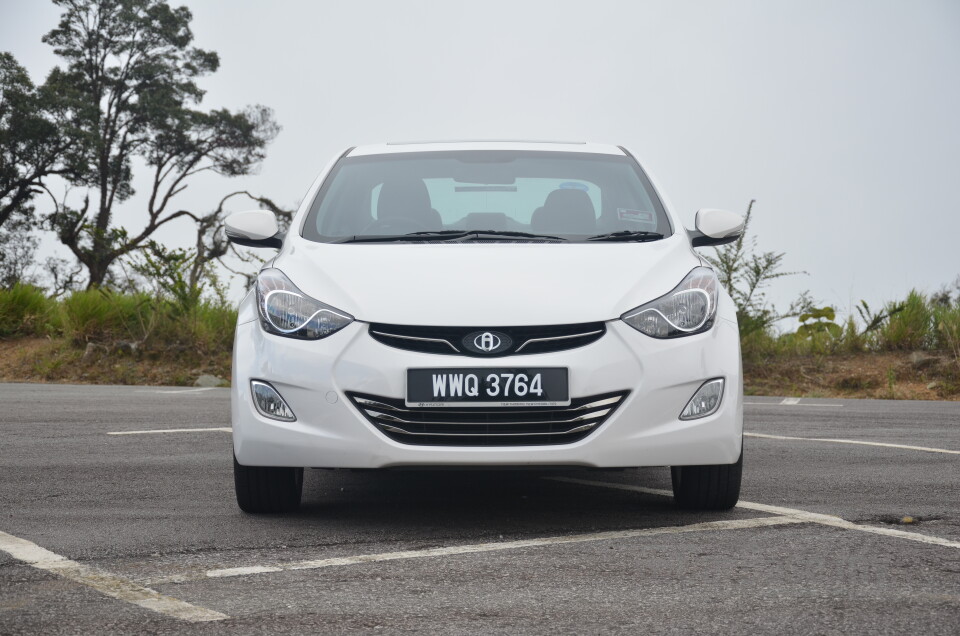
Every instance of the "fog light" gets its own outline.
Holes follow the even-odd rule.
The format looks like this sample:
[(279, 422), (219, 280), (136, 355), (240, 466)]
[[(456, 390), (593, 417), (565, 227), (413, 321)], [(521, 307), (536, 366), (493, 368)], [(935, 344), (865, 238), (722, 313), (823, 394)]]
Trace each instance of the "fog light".
[(293, 412), (276, 390), (270, 385), (264, 382), (255, 380), (251, 380), (251, 386), (254, 403), (259, 413), (268, 418), (284, 421), (295, 421), (296, 418)]
[(706, 382), (700, 387), (689, 401), (683, 410), (679, 419), (684, 420), (691, 420), (701, 418), (713, 414), (719, 407), (723, 393), (724, 381), (721, 377)]

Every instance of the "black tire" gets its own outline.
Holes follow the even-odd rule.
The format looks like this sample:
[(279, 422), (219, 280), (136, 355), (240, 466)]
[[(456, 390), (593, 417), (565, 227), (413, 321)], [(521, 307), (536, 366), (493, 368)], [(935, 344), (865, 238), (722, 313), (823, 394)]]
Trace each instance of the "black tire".
[(301, 500), (304, 468), (244, 466), (238, 463), (234, 456), (234, 472), (237, 503), (242, 510), (248, 513), (278, 513), (298, 510)]
[(681, 508), (693, 510), (726, 510), (734, 507), (738, 501), (741, 485), (743, 458), (742, 454), (736, 463), (727, 465), (678, 466), (671, 467), (672, 484), (675, 502)]

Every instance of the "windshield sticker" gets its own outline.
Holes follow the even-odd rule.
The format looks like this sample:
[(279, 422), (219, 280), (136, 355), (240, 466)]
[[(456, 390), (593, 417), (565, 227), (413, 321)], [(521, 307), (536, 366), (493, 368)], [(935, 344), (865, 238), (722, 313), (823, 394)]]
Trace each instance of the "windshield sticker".
[(650, 225), (655, 227), (656, 223), (654, 214), (650, 211), (637, 210), (621, 208), (618, 208), (618, 216), (619, 220), (645, 224)]
[(577, 182), (568, 181), (562, 183), (558, 185), (559, 189), (574, 189), (581, 190), (585, 192), (589, 192), (589, 187), (585, 184)]

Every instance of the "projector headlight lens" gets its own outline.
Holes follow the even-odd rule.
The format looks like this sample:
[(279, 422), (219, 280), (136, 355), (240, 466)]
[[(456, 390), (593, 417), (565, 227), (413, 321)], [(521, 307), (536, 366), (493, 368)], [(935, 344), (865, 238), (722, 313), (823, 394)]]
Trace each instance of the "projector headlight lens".
[(656, 338), (671, 338), (691, 335), (709, 330), (713, 324), (717, 309), (719, 281), (712, 269), (705, 267), (696, 267), (671, 292), (657, 299), (625, 313), (621, 318), (625, 323), (647, 335)]
[(272, 334), (300, 339), (315, 340), (327, 337), (350, 324), (355, 319), (348, 314), (310, 297), (302, 292), (278, 269), (270, 268), (259, 273), (256, 286), (258, 311), (264, 330)]

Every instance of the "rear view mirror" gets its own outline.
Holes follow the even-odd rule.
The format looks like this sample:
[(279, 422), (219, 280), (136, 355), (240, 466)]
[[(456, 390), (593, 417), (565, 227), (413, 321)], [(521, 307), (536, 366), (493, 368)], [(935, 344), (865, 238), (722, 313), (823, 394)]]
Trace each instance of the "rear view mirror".
[(275, 215), (267, 210), (253, 210), (234, 213), (228, 216), (224, 222), (226, 236), (231, 242), (248, 247), (264, 247), (281, 248), (283, 243)]
[(695, 223), (696, 229), (689, 232), (693, 247), (722, 245), (737, 240), (742, 234), (745, 221), (745, 217), (733, 212), (717, 209), (701, 209), (697, 212)]

